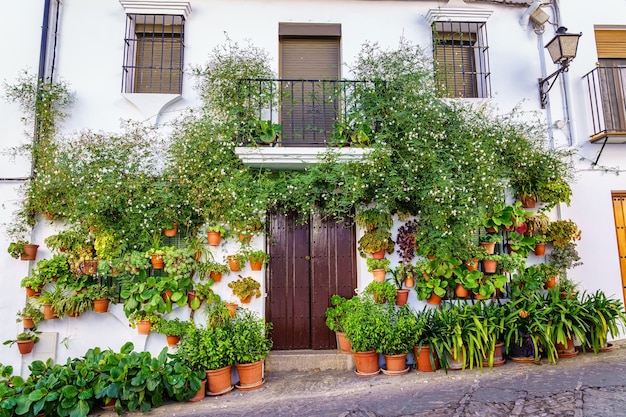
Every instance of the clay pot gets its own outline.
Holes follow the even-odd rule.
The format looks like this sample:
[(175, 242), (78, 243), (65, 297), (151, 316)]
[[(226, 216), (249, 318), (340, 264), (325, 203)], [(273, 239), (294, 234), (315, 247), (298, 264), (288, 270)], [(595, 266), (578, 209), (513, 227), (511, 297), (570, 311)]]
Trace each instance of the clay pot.
[(19, 351), (22, 355), (31, 353), (34, 347), (34, 340), (18, 340), (17, 343), (18, 349)]
[(208, 244), (211, 246), (218, 246), (220, 243), (222, 238), (221, 233), (213, 231), (209, 231), (207, 232), (207, 236)]
[(381, 250), (380, 250), (371, 254), (373, 259), (375, 259), (380, 260), (385, 258), (386, 249), (383, 249)]
[(413, 347), (414, 356), (417, 364), (417, 370), (423, 372), (434, 372), (439, 366), (438, 358), (436, 357), (433, 358), (433, 362), (431, 364), (430, 351), (430, 345), (422, 345), (420, 350), (418, 345)]
[(254, 261), (250, 260), (250, 264), (251, 270), (258, 271), (262, 270), (263, 265), (263, 261)]
[(254, 363), (244, 364), (236, 364), (236, 368), (239, 376), (239, 383), (237, 386), (237, 388), (249, 390), (261, 388), (263, 385), (263, 360)]
[(172, 228), (168, 228), (164, 230), (164, 235), (167, 237), (175, 237), (177, 233), (177, 223), (174, 223), (173, 227)]
[(431, 296), (427, 299), (427, 303), (436, 305), (441, 303), (441, 297), (437, 295), (437, 294), (433, 292)]
[(470, 292), (464, 287), (460, 284), (457, 284), (457, 285), (455, 289), (455, 295), (460, 298), (465, 298), (469, 297)]
[(362, 352), (353, 352), (353, 355), (356, 368), (356, 371), (361, 374), (368, 375), (377, 374), (380, 369), (378, 363), (378, 353), (373, 350), (372, 351)]
[(229, 311), (231, 319), (235, 314), (238, 307), (238, 305), (234, 303), (228, 303), (226, 304), (225, 305)]
[(536, 243), (534, 251), (534, 254), (537, 256), (543, 256), (545, 255), (546, 247), (546, 243)]
[(341, 353), (352, 353), (352, 347), (350, 342), (347, 338), (345, 332), (336, 331), (337, 343), (339, 349)]
[(34, 244), (24, 244), (23, 247), (24, 251), (25, 252), (20, 255), (20, 259), (24, 261), (36, 260), (37, 250), (39, 246), (40, 245)]
[(162, 269), (164, 268), (164, 264), (163, 255), (151, 255), (151, 260), (152, 268), (155, 269)]
[(196, 402), (204, 400), (204, 399), (206, 395), (206, 387), (207, 381), (205, 378), (202, 382), (201, 387), (196, 394), (192, 398), (187, 401), (190, 402)]
[(172, 347), (178, 345), (179, 340), (180, 342), (180, 337), (172, 335), (166, 335), (167, 344)]
[(406, 304), (408, 300), (409, 293), (410, 289), (399, 289), (401, 290), (397, 290), (397, 293), (395, 303), (396, 305), (401, 306)]
[(220, 395), (230, 391), (232, 389), (231, 376), (231, 370), (232, 366), (231, 365), (215, 370), (206, 370), (208, 384), (207, 388), (209, 395)]
[(396, 372), (400, 371), (404, 371), (407, 367), (406, 360), (407, 355), (405, 352), (404, 354), (392, 355), (384, 355), (386, 363), (386, 370)]
[(139, 334), (143, 335), (147, 335), (149, 334), (151, 330), (152, 324), (150, 321), (146, 321), (142, 320), (137, 322), (136, 326)]
[(94, 311), (97, 313), (105, 313), (108, 311), (109, 303), (109, 299), (98, 299), (94, 300)]
[(483, 271), (486, 273), (495, 273), (497, 268), (498, 261), (493, 260), (489, 260), (483, 259), (485, 260), (482, 260), (483, 267)]
[(386, 273), (385, 269), (381, 269), (383, 268), (379, 269), (373, 269), (372, 272), (373, 277), (375, 282), (381, 282), (385, 281), (385, 277)]
[(239, 261), (237, 258), (229, 256), (227, 259), (228, 259), (228, 263), (230, 268), (232, 272), (237, 272), (241, 270), (241, 266)]
[(210, 278), (216, 283), (221, 281), (223, 273), (210, 272)]
[(486, 250), (487, 254), (494, 254), (495, 250), (495, 242), (480, 242), (480, 246), (481, 246)]

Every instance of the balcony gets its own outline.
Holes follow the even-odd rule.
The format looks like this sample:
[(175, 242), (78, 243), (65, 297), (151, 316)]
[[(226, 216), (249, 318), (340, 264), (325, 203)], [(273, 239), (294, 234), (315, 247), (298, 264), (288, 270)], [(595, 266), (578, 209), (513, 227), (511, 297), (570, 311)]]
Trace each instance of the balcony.
[(590, 143), (626, 143), (626, 67), (610, 67), (600, 66), (586, 74), (583, 78), (589, 97), (591, 109), (591, 117), (593, 130), (590, 136)]
[(257, 167), (300, 169), (314, 163), (331, 147), (336, 148), (339, 160), (357, 160), (370, 151), (366, 148), (371, 144), (379, 122), (372, 109), (376, 109), (376, 97), (383, 92), (385, 84), (366, 81), (336, 80), (256, 79), (247, 79), (240, 82), (238, 95), (241, 99), (239, 120), (243, 122), (239, 131), (236, 152), (246, 165)]

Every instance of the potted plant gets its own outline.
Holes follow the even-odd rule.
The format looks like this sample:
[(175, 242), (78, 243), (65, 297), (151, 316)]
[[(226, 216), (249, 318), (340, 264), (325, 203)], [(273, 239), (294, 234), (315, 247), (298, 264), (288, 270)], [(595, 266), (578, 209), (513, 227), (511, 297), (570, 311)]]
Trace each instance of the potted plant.
[(165, 254), (165, 252), (162, 247), (163, 237), (160, 232), (156, 232), (152, 235), (151, 242), (151, 247), (145, 253), (145, 257), (151, 260), (152, 268), (155, 269), (164, 269), (164, 262), (163, 258)]
[(585, 318), (589, 313), (584, 302), (580, 302), (577, 297), (561, 297), (559, 292), (555, 290), (549, 290), (546, 300), (547, 333), (551, 336), (551, 340), (554, 344), (559, 358), (570, 357), (576, 356), (579, 353), (575, 350), (574, 341), (574, 337), (583, 345), (587, 345), (587, 340), (586, 336), (590, 329), (588, 323)]
[(431, 340), (431, 346), (438, 354), (443, 370), (451, 369), (455, 370), (464, 369), (468, 364), (471, 370), (475, 364), (481, 367), (486, 337), (481, 321), (476, 319), (478, 310), (471, 304), (460, 303), (445, 306), (434, 313), (434, 318), (441, 336)]
[(415, 256), (416, 237), (418, 224), (417, 220), (413, 219), (408, 221), (398, 228), (396, 243), (398, 246), (398, 253), (400, 257), (401, 265), (409, 265), (412, 260)]
[(232, 272), (236, 272), (241, 271), (242, 266), (246, 263), (248, 259), (246, 255), (243, 253), (236, 253), (238, 254), (229, 255), (227, 256), (227, 260), (229, 267)]
[(387, 303), (394, 304), (396, 299), (397, 291), (396, 287), (388, 281), (381, 282), (373, 281), (368, 284), (364, 289), (364, 293), (372, 296), (376, 302), (382, 304)]
[(211, 246), (218, 246), (222, 239), (226, 237), (227, 231), (225, 227), (221, 225), (213, 225), (206, 227), (208, 244)]
[(367, 253), (372, 255), (374, 257), (380, 259), (384, 258), (385, 252), (389, 254), (393, 253), (395, 245), (395, 243), (391, 238), (391, 233), (383, 229), (375, 229), (370, 231), (366, 231), (364, 235), (359, 239), (358, 244), (359, 253), (361, 257), (365, 258)]
[(197, 310), (200, 306), (203, 301), (208, 305), (221, 302), (221, 299), (219, 295), (215, 293), (212, 287), (213, 283), (208, 282), (206, 283), (199, 283), (195, 284), (193, 292), (195, 297), (189, 297), (189, 307), (193, 310)]
[(581, 239), (581, 232), (572, 220), (557, 220), (549, 223), (546, 235), (548, 240), (552, 242), (555, 247), (563, 248), (570, 243)]
[(258, 249), (260, 250), (251, 250), (246, 252), (252, 270), (260, 270), (269, 263), (269, 256), (264, 250)]
[(405, 305), (397, 309), (390, 304), (384, 309), (385, 318), (383, 334), (379, 343), (377, 351), (385, 357), (386, 366), (382, 369), (384, 374), (393, 375), (399, 375), (408, 372), (407, 361), (406, 362), (407, 355), (412, 349), (416, 335), (420, 331), (417, 327), (418, 322), (416, 317), (412, 310)]
[(368, 268), (368, 272), (372, 272), (375, 281), (379, 282), (383, 282), (385, 280), (385, 276), (390, 270), (389, 268), (390, 260), (385, 258), (381, 259), (368, 258), (366, 261)]
[(535, 241), (534, 237), (530, 236), (525, 236), (519, 233), (510, 233), (508, 244), (511, 252), (514, 252), (525, 258), (528, 257), (529, 253), (534, 250), (535, 246)]
[(353, 298), (352, 308), (347, 313), (343, 324), (348, 339), (351, 343), (356, 367), (356, 372), (361, 376), (372, 376), (378, 374), (380, 370), (378, 363), (378, 355), (377, 350), (384, 333), (384, 327), (380, 325), (385, 321), (384, 305), (376, 303), (372, 297), (364, 294)]
[(624, 306), (621, 300), (608, 298), (602, 291), (598, 290), (594, 294), (583, 296), (583, 301), (587, 314), (582, 318), (586, 321), (588, 329), (586, 337), (587, 345), (582, 345), (588, 349), (592, 349), (596, 354), (600, 351), (608, 348), (608, 334), (615, 339), (620, 333), (620, 329), (623, 330), (626, 323), (626, 316), (624, 313)]
[(533, 237), (535, 241), (535, 246), (534, 251), (533, 251), (536, 256), (544, 256), (545, 254), (547, 239), (546, 235), (542, 234), (534, 234)]
[(43, 259), (38, 262), (36, 267), (37, 273), (45, 282), (51, 282), (60, 280), (61, 283), (66, 283), (68, 280), (71, 274), (69, 261), (67, 256), (60, 254), (56, 254), (49, 258)]
[(359, 210), (355, 216), (355, 221), (358, 226), (368, 231), (376, 229), (389, 230), (393, 227), (393, 218), (389, 210), (380, 208), (367, 208), (369, 209)]
[(511, 283), (512, 295), (514, 298), (524, 293), (537, 291), (544, 288), (546, 280), (543, 269), (538, 265), (531, 265), (513, 276)]
[(408, 300), (408, 296), (410, 291), (408, 288), (403, 288), (403, 285), (406, 279), (406, 264), (401, 269), (397, 268), (391, 271), (392, 273), (392, 277), (389, 281), (393, 283), (395, 287), (397, 292), (395, 301), (396, 305), (401, 306), (406, 304)]
[(208, 391), (210, 395), (220, 395), (229, 392), (233, 387), (231, 381), (231, 368), (234, 361), (233, 332), (231, 322), (226, 322), (221, 325), (200, 327), (191, 326), (186, 336), (179, 342), (177, 354), (190, 368), (206, 372), (208, 383)]
[(77, 317), (89, 310), (93, 309), (93, 300), (84, 293), (82, 292), (73, 291), (66, 289), (61, 297), (57, 298), (52, 304), (55, 314), (59, 316), (66, 314), (70, 317)]
[(476, 270), (471, 271), (466, 269), (461, 268), (454, 276), (454, 281), (456, 284), (455, 295), (460, 298), (465, 298), (469, 297), (471, 291), (473, 292), (478, 291), (479, 283), (482, 281), (484, 273), (482, 271)]
[(511, 359), (517, 362), (534, 362), (539, 360), (542, 353), (546, 355), (549, 361), (555, 362), (557, 352), (549, 332), (548, 325), (549, 320), (547, 315), (546, 300), (538, 291), (524, 293), (502, 306), (506, 309), (504, 342)]
[(499, 266), (502, 273), (509, 273), (511, 274), (521, 270), (525, 269), (526, 265), (526, 258), (521, 257), (518, 253), (513, 252), (508, 254), (504, 253), (500, 254)]
[(114, 296), (114, 287), (99, 284), (95, 284), (88, 287), (84, 292), (85, 296), (93, 302), (93, 308), (96, 313), (103, 313), (107, 312), (110, 303)]
[(546, 235), (547, 231), (550, 221), (546, 215), (542, 213), (535, 213), (526, 217), (527, 230), (527, 234), (532, 236), (533, 235), (539, 234)]
[(200, 279), (210, 278), (216, 283), (221, 281), (223, 275), (231, 273), (230, 267), (226, 263), (222, 263), (213, 261), (208, 261), (200, 264), (199, 274)]
[(497, 269), (498, 263), (501, 259), (501, 255), (499, 254), (491, 254), (483, 257), (482, 260), (483, 271), (487, 274), (491, 274), (495, 273)]
[(577, 251), (575, 243), (570, 242), (562, 247), (555, 246), (549, 256), (549, 263), (555, 266), (560, 271), (560, 275), (566, 275), (567, 270), (582, 265), (581, 259)]
[(232, 339), (233, 346), (234, 360), (240, 380), (237, 388), (249, 390), (259, 388), (264, 384), (263, 373), (263, 361), (271, 349), (272, 345), (272, 341), (270, 337), (271, 323), (269, 323), (252, 311), (244, 308), (238, 310), (233, 320)]
[(506, 309), (499, 304), (495, 303), (477, 303), (474, 308), (480, 318), (485, 337), (485, 341), (483, 361), (482, 366), (490, 368), (503, 365), (506, 361), (503, 353), (504, 349), (504, 336), (506, 321)]
[(239, 274), (239, 279), (233, 281), (228, 284), (228, 287), (232, 289), (233, 294), (239, 298), (241, 302), (245, 304), (250, 302), (252, 297), (261, 297), (260, 283), (249, 276), (247, 277), (243, 277)]
[(419, 300), (427, 300), (427, 304), (438, 304), (441, 302), (441, 298), (445, 296), (449, 284), (447, 280), (437, 277), (432, 277), (427, 280), (423, 278), (419, 278), (416, 280), (415, 289)]
[(63, 299), (68, 296), (69, 290), (65, 290), (59, 286), (60, 287), (47, 288), (43, 290), (37, 301), (39, 305), (43, 306), (44, 316), (44, 320), (56, 319), (58, 316), (57, 312), (54, 310), (54, 306), (59, 304)]
[(491, 210), (484, 215), (483, 224), (488, 233), (493, 233), (497, 232), (500, 227), (505, 228), (509, 228), (513, 226), (513, 206), (502, 203), (496, 203)]
[(480, 244), (486, 250), (487, 254), (493, 254), (495, 250), (496, 243), (500, 243), (502, 240), (502, 235), (495, 233), (487, 233), (479, 236)]
[(29, 243), (25, 240), (18, 240), (10, 243), (7, 249), (8, 252), (13, 258), (27, 261), (36, 259), (37, 251), (39, 245)]
[(439, 326), (439, 317), (437, 313), (437, 309), (426, 308), (417, 314), (418, 323), (416, 327), (422, 331), (415, 334), (413, 352), (416, 364), (417, 370), (421, 372), (434, 372), (439, 366), (439, 359), (440, 353), (443, 357), (443, 351), (438, 351), (441, 345), (436, 342), (443, 337), (444, 326)]
[(485, 274), (480, 282), (479, 281), (478, 291), (475, 292), (475, 297), (478, 299), (489, 299), (497, 294), (497, 290), (504, 291), (504, 287), (508, 280), (506, 276), (499, 274)]
[(353, 308), (353, 304), (357, 301), (352, 299), (347, 299), (334, 293), (330, 299), (330, 306), (325, 310), (326, 324), (330, 330), (335, 332), (337, 336), (337, 343), (341, 352), (346, 353), (351, 353), (351, 345), (346, 336), (344, 325), (344, 321), (349, 311)]
[(17, 344), (19, 350), (22, 355), (27, 354), (32, 352), (35, 343), (39, 342), (39, 334), (42, 333), (32, 329), (18, 334), (16, 339), (4, 341), (2, 344), (12, 346), (13, 344)]
[(139, 334), (146, 335), (150, 333), (152, 326), (158, 323), (162, 320), (161, 316), (157, 314), (149, 312), (145, 310), (139, 309), (131, 313), (128, 318), (130, 324), (133, 329), (137, 328)]
[(22, 278), (20, 285), (26, 289), (26, 293), (29, 298), (37, 296), (41, 294), (41, 291), (47, 282), (45, 278), (39, 275), (36, 270), (32, 271), (33, 275)]
[(23, 329), (31, 329), (36, 327), (44, 318), (43, 313), (40, 308), (39, 308), (31, 302), (27, 302), (23, 309), (17, 312), (17, 318), (16, 322), (23, 322)]
[(554, 265), (550, 263), (542, 263), (537, 265), (537, 267), (543, 276), (544, 278), (544, 287), (547, 289), (553, 288), (556, 284), (556, 280), (560, 272), (558, 268)]
[(192, 324), (187, 321), (183, 321), (178, 318), (170, 320), (163, 319), (158, 321), (153, 325), (152, 329), (157, 332), (166, 336), (168, 346), (176, 346), (180, 340), (182, 338), (187, 334)]

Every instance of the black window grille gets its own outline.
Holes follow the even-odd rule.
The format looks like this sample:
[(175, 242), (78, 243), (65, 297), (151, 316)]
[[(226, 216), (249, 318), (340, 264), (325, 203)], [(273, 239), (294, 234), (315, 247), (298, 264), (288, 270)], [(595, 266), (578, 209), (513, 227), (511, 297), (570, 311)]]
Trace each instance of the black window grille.
[(435, 66), (436, 81), (444, 96), (458, 98), (485, 98), (491, 95), (486, 24), (482, 22), (434, 22), (433, 27), (433, 54)]
[(126, 24), (123, 71), (122, 92), (127, 93), (153, 93), (178, 94), (182, 92), (184, 45), (184, 17), (177, 15), (160, 15), (128, 14)]

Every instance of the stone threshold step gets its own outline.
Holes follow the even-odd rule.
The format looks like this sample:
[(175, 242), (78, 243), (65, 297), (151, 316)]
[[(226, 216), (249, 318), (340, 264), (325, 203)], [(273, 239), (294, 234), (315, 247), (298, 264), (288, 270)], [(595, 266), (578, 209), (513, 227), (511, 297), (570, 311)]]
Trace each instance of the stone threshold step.
[(353, 356), (350, 354), (341, 353), (337, 350), (289, 350), (279, 351), (275, 350), (270, 352), (265, 360), (265, 370), (270, 372), (289, 371), (311, 371), (334, 370), (354, 370), (354, 365)]

